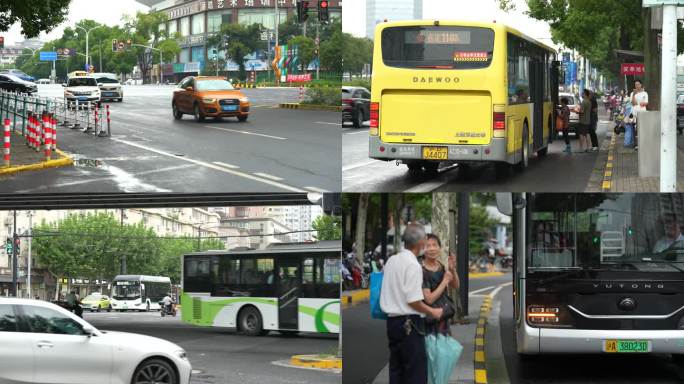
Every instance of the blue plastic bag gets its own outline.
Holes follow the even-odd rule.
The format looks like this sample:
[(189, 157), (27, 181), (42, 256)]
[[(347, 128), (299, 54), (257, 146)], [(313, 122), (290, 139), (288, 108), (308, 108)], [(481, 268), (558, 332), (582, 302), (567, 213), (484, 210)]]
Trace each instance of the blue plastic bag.
[(432, 334), (425, 336), (425, 344), (428, 363), (428, 382), (431, 384), (448, 384), (452, 372), (458, 361), (463, 350), (462, 345), (456, 340), (449, 336), (441, 334), (437, 335)]
[(370, 301), (371, 317), (375, 319), (379, 319), (383, 320), (387, 319), (387, 314), (383, 312), (380, 306), (380, 297), (382, 285), (383, 277), (383, 272), (374, 272), (370, 274)]
[(627, 147), (631, 146), (635, 143), (633, 142), (634, 136), (634, 125), (632, 124), (625, 124), (625, 131), (624, 146)]

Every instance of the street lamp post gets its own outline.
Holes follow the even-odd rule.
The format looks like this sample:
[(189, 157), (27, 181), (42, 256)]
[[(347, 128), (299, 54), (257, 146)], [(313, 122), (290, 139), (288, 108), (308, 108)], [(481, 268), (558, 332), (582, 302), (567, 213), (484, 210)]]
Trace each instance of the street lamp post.
[(159, 71), (160, 77), (160, 83), (163, 84), (163, 71), (162, 67), (163, 63), (162, 50), (158, 48), (155, 48), (151, 46), (148, 46), (140, 44), (130, 44), (133, 46), (137, 46), (147, 48), (153, 50), (159, 51), (160, 61)]
[(85, 70), (89, 71), (89, 32), (93, 30), (101, 27), (103, 26), (99, 25), (89, 29), (76, 25), (76, 28), (80, 28), (86, 32), (86, 65), (87, 69)]

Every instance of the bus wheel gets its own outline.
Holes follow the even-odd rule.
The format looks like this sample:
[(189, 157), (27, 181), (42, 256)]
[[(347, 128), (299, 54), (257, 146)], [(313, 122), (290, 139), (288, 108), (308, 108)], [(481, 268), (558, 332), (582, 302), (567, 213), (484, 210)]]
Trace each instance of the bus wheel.
[(409, 172), (421, 172), (423, 164), (421, 162), (417, 161), (412, 161), (414, 162), (408, 162), (404, 163), (408, 166)]
[(522, 148), (522, 159), (517, 165), (518, 170), (521, 171), (525, 170), (529, 164), (529, 141), (528, 126), (526, 122), (523, 127)]
[(259, 312), (255, 307), (250, 306), (241, 310), (240, 313), (238, 323), (239, 321), (239, 329), (245, 334), (251, 336), (256, 336), (262, 334), (263, 328), (262, 318)]

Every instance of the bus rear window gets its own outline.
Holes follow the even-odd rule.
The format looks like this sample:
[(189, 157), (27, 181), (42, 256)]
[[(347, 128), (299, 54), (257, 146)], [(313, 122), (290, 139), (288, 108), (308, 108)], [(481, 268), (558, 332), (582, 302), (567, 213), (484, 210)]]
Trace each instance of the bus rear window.
[(485, 68), (489, 66), (492, 60), (494, 43), (494, 31), (488, 28), (447, 26), (408, 26), (404, 27), (388, 27), (383, 30), (381, 36), (382, 62), (387, 66), (405, 68), (436, 69), (470, 69)]

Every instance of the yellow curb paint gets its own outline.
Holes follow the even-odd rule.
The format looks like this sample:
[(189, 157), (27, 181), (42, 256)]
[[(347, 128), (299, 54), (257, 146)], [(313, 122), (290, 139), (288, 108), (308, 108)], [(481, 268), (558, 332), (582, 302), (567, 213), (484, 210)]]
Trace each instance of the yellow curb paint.
[(478, 384), (486, 384), (487, 382), (487, 377), (486, 370), (482, 369), (476, 369), (475, 372), (475, 382)]
[(475, 340), (475, 345), (478, 346), (484, 346), (484, 339), (481, 337), (476, 337)]
[(56, 151), (62, 158), (32, 164), (17, 166), (13, 166), (5, 168), (0, 168), (0, 175), (6, 175), (26, 171), (38, 170), (65, 166), (73, 164), (73, 159), (61, 151), (57, 150)]
[(607, 163), (606, 168), (612, 168), (613, 166), (613, 164), (611, 163)]
[(487, 320), (483, 318), (480, 318), (478, 321), (478, 325), (483, 325), (485, 324)]
[(611, 155), (608, 156), (608, 161), (612, 161), (613, 160), (613, 156)]
[(485, 272), (483, 273), (469, 273), (469, 278), (478, 278), (487, 277), (500, 276), (505, 274), (502, 272)]
[(485, 356), (484, 351), (475, 351), (475, 362), (485, 362)]
[(479, 336), (483, 336), (484, 334), (484, 328), (479, 328), (479, 326), (476, 330), (476, 335)]
[(605, 172), (605, 176), (608, 177), (612, 176), (612, 170), (608, 170)]
[(602, 187), (605, 190), (603, 191), (607, 190), (610, 190), (611, 188), (611, 182), (609, 181), (604, 181)]
[(356, 291), (348, 295), (344, 295), (342, 300), (343, 306), (355, 305), (360, 302), (367, 301), (369, 298), (370, 291), (367, 289), (364, 290)]
[(290, 363), (297, 366), (324, 369), (342, 369), (342, 359), (334, 357), (323, 358), (318, 356), (312, 355), (296, 355), (291, 357)]

